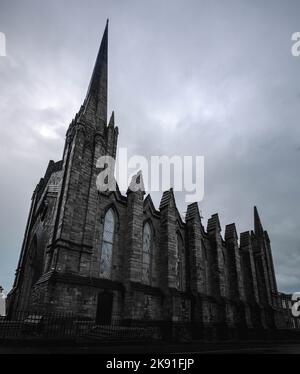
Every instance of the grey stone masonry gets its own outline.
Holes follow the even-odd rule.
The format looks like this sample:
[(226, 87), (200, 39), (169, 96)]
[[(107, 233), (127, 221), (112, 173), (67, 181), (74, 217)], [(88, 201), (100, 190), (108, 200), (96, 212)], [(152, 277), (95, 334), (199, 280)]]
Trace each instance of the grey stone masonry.
[(200, 215), (197, 203), (193, 203), (187, 207), (186, 220), (186, 228), (188, 241), (187, 245), (189, 250), (190, 258), (190, 278), (191, 290), (196, 293), (207, 294), (207, 283), (206, 272), (207, 260), (205, 254), (205, 250), (202, 238), (204, 229), (202, 227)]
[(212, 252), (211, 261), (212, 276), (215, 280), (215, 284), (214, 295), (219, 295), (223, 297), (227, 297), (228, 295), (227, 281), (226, 277), (225, 260), (225, 256), (223, 247), (222, 242), (221, 231), (221, 227), (219, 219), (218, 214), (214, 214), (208, 221), (207, 230), (209, 237), (211, 247), (210, 252)]
[[(127, 243), (129, 263), (128, 264), (128, 277), (131, 282), (142, 282), (142, 243), (143, 239), (142, 235), (143, 229), (143, 201), (144, 191), (132, 191), (129, 187), (127, 194)], [(135, 179), (136, 175), (132, 178)]]
[(176, 269), (177, 269), (177, 249), (176, 226), (176, 205), (174, 197), (173, 190), (171, 190), (164, 192), (161, 200), (160, 207), (160, 252), (162, 257), (163, 269), (161, 276), (163, 286), (165, 289), (170, 288), (177, 288), (178, 281)]
[(246, 301), (244, 283), (241, 263), (239, 247), (238, 242), (238, 237), (236, 229), (234, 222), (233, 224), (227, 225), (225, 229), (225, 243), (227, 250), (228, 260), (227, 267), (228, 265), (229, 281), (229, 290), (230, 290), (229, 294), (232, 299), (241, 299), (242, 301)]

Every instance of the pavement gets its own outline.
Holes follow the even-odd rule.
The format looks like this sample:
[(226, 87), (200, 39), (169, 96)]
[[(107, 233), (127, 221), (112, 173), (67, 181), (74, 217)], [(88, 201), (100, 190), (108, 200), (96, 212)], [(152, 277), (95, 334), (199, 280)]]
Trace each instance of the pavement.
[(177, 344), (124, 344), (120, 345), (116, 344), (104, 345), (78, 345), (66, 346), (62, 345), (42, 346), (28, 346), (0, 344), (0, 354), (72, 354), (152, 354), (157, 355), (170, 354), (183, 355), (193, 354), (260, 354), (300, 354), (300, 342), (225, 342), (217, 343), (193, 342)]

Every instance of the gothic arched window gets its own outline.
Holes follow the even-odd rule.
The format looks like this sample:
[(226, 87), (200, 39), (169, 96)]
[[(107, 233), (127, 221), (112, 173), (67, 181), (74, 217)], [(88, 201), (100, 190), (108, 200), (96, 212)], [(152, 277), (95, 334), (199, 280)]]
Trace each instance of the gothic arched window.
[(104, 278), (111, 278), (112, 257), (113, 249), (113, 245), (115, 225), (115, 218), (114, 213), (111, 207), (107, 212), (104, 219), (104, 226), (102, 246), (101, 254), (100, 267), (100, 276)]
[(185, 255), (183, 239), (179, 233), (177, 233), (177, 273), (178, 279), (177, 286), (180, 291), (185, 291)]
[(144, 225), (143, 232), (143, 241), (142, 262), (142, 282), (145, 284), (150, 284), (151, 280), (151, 259), (152, 239), (152, 233), (151, 228), (149, 223), (148, 222)]

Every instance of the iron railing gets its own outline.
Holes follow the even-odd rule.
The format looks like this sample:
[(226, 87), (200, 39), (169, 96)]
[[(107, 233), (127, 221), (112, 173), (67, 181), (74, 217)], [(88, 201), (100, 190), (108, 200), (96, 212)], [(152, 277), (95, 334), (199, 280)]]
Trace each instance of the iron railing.
[(44, 337), (49, 338), (54, 337), (75, 337), (84, 335), (90, 331), (94, 324), (94, 322), (85, 318), (81, 318), (70, 313), (54, 313), (34, 311), (21, 311), (14, 313), (13, 318), (0, 319), (0, 338), (25, 338)]
[(93, 320), (70, 313), (49, 312), (41, 311), (20, 311), (15, 313), (11, 318), (0, 318), (0, 339), (23, 339), (46, 338), (51, 338), (68, 339), (84, 337), (88, 339), (99, 340), (136, 340), (144, 341), (161, 339), (162, 335), (160, 326), (154, 325), (141, 324), (134, 326), (121, 319), (117, 316), (113, 316), (109, 323), (98, 324)]
[(109, 321), (98, 324), (93, 320), (70, 313), (49, 312), (41, 311), (18, 311), (11, 317), (0, 318), (0, 341), (13, 340), (22, 340), (56, 339), (61, 340), (66, 339), (85, 339), (85, 341), (115, 341), (119, 342), (132, 341), (144, 342), (161, 340), (182, 342), (194, 339), (214, 340), (219, 339), (223, 340), (248, 339), (275, 339), (291, 337), (299, 339), (300, 335), (300, 330), (260, 330), (241, 328), (243, 327), (233, 329), (227, 328), (223, 324), (211, 326), (195, 323), (167, 321), (124, 320), (117, 316), (113, 316)]

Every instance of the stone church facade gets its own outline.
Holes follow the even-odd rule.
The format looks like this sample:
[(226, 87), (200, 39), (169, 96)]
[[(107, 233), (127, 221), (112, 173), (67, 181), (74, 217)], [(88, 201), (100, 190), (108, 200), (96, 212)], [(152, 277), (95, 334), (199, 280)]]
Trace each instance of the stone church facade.
[(116, 156), (118, 133), (113, 112), (108, 122), (107, 115), (108, 24), (104, 33), (85, 101), (68, 128), (62, 160), (57, 162), (50, 161), (45, 174), (34, 190), (22, 248), (13, 288), (8, 296), (8, 310), (11, 315), (19, 311), (28, 310), (72, 312), (76, 315), (89, 318), (100, 324), (122, 321), (129, 324), (147, 323), (184, 324), (193, 324), (205, 329), (227, 328), (237, 331), (244, 329), (272, 329), (280, 327), (281, 315), (269, 237), (263, 228), (256, 208), (254, 208), (254, 230), (242, 233), (239, 238), (234, 224), (227, 224), (223, 238), (218, 215), (214, 214), (209, 218), (207, 228), (203, 228), (197, 202), (188, 205), (185, 220), (179, 214), (172, 189), (164, 192), (158, 210), (154, 206), (151, 197), (140, 191), (134, 192), (129, 189), (125, 196), (119, 192), (99, 192), (96, 185), (98, 170), (96, 166), (97, 159), (104, 155)]

